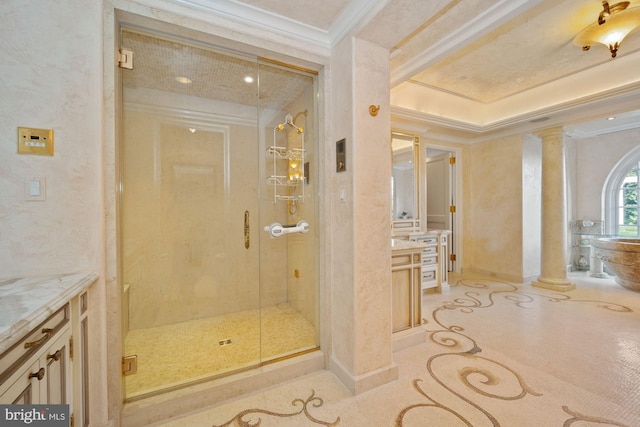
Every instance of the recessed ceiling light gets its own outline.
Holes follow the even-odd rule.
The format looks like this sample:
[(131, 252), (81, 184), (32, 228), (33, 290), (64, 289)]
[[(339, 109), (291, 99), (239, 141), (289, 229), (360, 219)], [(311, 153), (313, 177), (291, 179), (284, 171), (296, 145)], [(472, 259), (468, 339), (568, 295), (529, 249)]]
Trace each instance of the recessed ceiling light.
[(253, 83), (254, 79), (252, 76), (245, 76), (244, 79), (245, 82), (248, 83)]
[(182, 84), (188, 84), (192, 83), (192, 80), (187, 77), (181, 76), (179, 76), (175, 78), (175, 80)]
[(607, 118), (608, 121), (615, 120), (615, 117), (612, 116), (610, 117)]
[(189, 128), (189, 130), (191, 133), (195, 133), (196, 131), (196, 129), (194, 128)]

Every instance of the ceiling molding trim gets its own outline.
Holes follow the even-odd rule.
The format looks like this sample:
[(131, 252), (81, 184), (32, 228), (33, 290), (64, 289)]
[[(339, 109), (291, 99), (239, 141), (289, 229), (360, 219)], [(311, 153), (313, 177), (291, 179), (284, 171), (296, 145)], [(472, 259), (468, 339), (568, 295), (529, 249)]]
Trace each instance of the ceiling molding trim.
[(391, 128), (392, 132), (398, 132), (410, 134), (416, 134), (421, 135), (427, 133), (429, 129), (427, 126), (419, 125), (414, 124), (416, 123), (399, 122), (392, 120), (391, 123)]
[(275, 14), (255, 7), (230, 0), (167, 0), (170, 2), (209, 13), (217, 16), (221, 16), (228, 19), (272, 32), (284, 35), (290, 38), (307, 42), (326, 49), (331, 49), (331, 42), (328, 32), (312, 26), (307, 25), (280, 15)]
[[(640, 101), (640, 81), (639, 81), (605, 91), (562, 102), (532, 110), (506, 118), (499, 119), (487, 124), (474, 123), (450, 117), (445, 117), (430, 113), (414, 110), (410, 108), (395, 106), (391, 106), (392, 115), (408, 120), (424, 123), (425, 122), (448, 128), (479, 134), (494, 131), (505, 127), (512, 126), (550, 116), (569, 113), (587, 106), (591, 107), (595, 104), (608, 106), (610, 111), (619, 111), (623, 100), (631, 99), (629, 103), (634, 109), (639, 107)], [(486, 106), (478, 108), (491, 108)]]
[(391, 0), (351, 0), (330, 29), (329, 32), (329, 38), (331, 46), (333, 47), (340, 43), (345, 37), (351, 33), (358, 31), (367, 25)]
[(440, 41), (424, 51), (421, 55), (416, 56), (391, 72), (391, 88), (408, 79), (449, 54), (472, 42), (483, 36), (512, 18), (539, 4), (543, 0), (500, 0), (470, 21), (449, 34)]
[[(627, 111), (640, 108), (640, 83), (635, 83), (603, 93), (596, 94), (568, 102), (533, 111), (496, 122), (489, 125), (483, 126), (421, 112), (401, 107), (391, 106), (392, 119), (409, 121), (416, 126), (430, 127), (429, 136), (447, 141), (467, 144), (481, 142), (518, 133), (525, 133), (558, 125), (565, 125), (604, 116), (621, 111)], [(592, 135), (608, 133), (632, 129), (640, 127), (640, 121), (593, 130)], [(454, 130), (460, 135), (449, 135), (436, 131), (436, 127)], [(545, 117), (550, 117), (548, 121), (532, 122)], [(581, 137), (578, 132), (574, 130), (575, 137)]]
[(470, 132), (476, 134), (480, 134), (485, 131), (484, 127), (475, 124), (469, 123), (454, 119), (435, 115), (433, 114), (421, 112), (403, 107), (391, 106), (391, 113), (392, 119), (401, 119), (410, 121), (414, 123), (424, 124), (429, 123), (439, 126), (466, 132)]
[(603, 106), (609, 106), (613, 109), (619, 109), (623, 101), (628, 100), (637, 108), (640, 106), (640, 82), (636, 82), (609, 90), (548, 106), (505, 119), (496, 121), (482, 127), (485, 131), (489, 131), (516, 124), (523, 122), (528, 122), (545, 117), (575, 112), (579, 110), (592, 108), (596, 105)]
[(573, 139), (584, 139), (594, 137), (611, 133), (621, 132), (640, 128), (640, 120), (635, 122), (629, 122), (619, 126), (612, 126), (604, 128), (599, 129), (595, 129), (587, 131), (579, 129), (570, 128), (566, 130), (566, 134)]

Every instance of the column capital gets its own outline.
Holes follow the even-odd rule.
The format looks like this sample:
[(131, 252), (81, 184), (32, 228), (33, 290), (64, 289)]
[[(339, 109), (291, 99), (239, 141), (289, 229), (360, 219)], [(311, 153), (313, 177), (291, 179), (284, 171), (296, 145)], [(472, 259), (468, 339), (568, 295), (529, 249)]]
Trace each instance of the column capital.
[(565, 130), (562, 126), (559, 126), (555, 127), (543, 129), (535, 132), (533, 133), (544, 140), (544, 139), (558, 137), (564, 138), (565, 134)]

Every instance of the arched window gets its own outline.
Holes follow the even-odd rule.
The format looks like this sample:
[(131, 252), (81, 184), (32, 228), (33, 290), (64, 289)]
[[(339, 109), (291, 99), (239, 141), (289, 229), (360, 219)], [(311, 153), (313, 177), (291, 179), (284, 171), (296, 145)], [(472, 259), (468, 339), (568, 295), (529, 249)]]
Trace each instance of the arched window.
[(640, 164), (640, 146), (629, 153), (614, 167), (606, 181), (603, 191), (603, 202), (606, 233), (629, 237), (640, 236), (640, 225), (639, 221), (640, 213), (638, 194), (639, 190)]

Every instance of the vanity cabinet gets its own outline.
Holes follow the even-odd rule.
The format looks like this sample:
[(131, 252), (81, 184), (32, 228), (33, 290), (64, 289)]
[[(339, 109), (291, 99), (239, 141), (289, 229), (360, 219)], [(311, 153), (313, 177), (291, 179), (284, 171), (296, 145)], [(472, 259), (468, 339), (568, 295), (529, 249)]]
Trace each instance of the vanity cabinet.
[(392, 268), (392, 331), (397, 332), (417, 326), (421, 324), (421, 309), (422, 301), (421, 297), (422, 259), (422, 253), (424, 245), (413, 242), (397, 240), (392, 240), (392, 256), (391, 260)]
[(410, 239), (413, 241), (420, 242), (425, 244), (425, 248), (422, 254), (421, 287), (422, 290), (433, 288), (437, 288), (439, 286), (438, 279), (438, 237), (437, 233), (424, 234), (412, 235)]
[(0, 392), (0, 403), (5, 404), (23, 403), (28, 404), (63, 404), (70, 403), (69, 385), (71, 384), (70, 355), (69, 351), (71, 339), (70, 314), (70, 308), (69, 303), (55, 313), (2, 356), (0, 363), (2, 368)]
[[(29, 283), (22, 286), (18, 280), (0, 282), (0, 295), (6, 304), (12, 300), (19, 306), (18, 299), (26, 294), (46, 299), (50, 302), (41, 307), (30, 298), (30, 310), (15, 317), (1, 316), (0, 332), (3, 339), (0, 345), (0, 404), (68, 404), (72, 426), (89, 426), (88, 411), (88, 375), (87, 356), (88, 296), (85, 288), (96, 279), (80, 283), (83, 287), (80, 294), (65, 296), (69, 290), (68, 286), (77, 284), (72, 279), (70, 284), (65, 282), (65, 278), (57, 277), (50, 282), (59, 285), (63, 292), (62, 295), (44, 295), (48, 282), (36, 283), (34, 279), (21, 279)], [(9, 307), (1, 307), (6, 313)]]
[(448, 248), (448, 236), (450, 232), (447, 230), (434, 230), (423, 233), (414, 233), (409, 235), (409, 239), (412, 241), (423, 243), (425, 248), (422, 254), (422, 263), (421, 286), (422, 290), (429, 289), (441, 289), (441, 286), (448, 283), (448, 264), (447, 260)]

